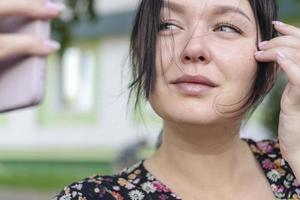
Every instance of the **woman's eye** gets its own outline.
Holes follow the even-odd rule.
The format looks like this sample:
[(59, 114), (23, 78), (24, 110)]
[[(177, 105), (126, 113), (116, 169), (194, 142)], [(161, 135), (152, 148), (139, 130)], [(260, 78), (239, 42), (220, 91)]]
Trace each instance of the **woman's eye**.
[(222, 32), (234, 33), (238, 33), (241, 34), (242, 32), (242, 30), (235, 26), (235, 25), (227, 23), (222, 23), (218, 24), (216, 29), (214, 30), (218, 30)]
[(179, 27), (174, 24), (167, 22), (164, 23), (161, 23), (159, 29), (161, 31), (173, 30)]

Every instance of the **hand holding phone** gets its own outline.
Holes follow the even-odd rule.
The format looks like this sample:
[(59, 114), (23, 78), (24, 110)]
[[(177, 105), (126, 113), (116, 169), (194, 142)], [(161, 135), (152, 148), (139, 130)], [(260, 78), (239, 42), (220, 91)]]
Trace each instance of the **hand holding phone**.
[[(27, 5), (34, 2), (31, 0), (1, 0), (0, 7), (0, 112), (5, 112), (18, 109), (36, 105), (41, 102), (44, 96), (45, 75), (46, 65), (46, 56), (60, 47), (59, 45), (49, 39), (50, 35), (50, 20), (58, 15), (61, 7), (59, 5), (51, 3), (50, 1), (41, 0), (42, 6), (39, 4), (29, 6)], [(18, 3), (18, 6), (13, 6), (14, 3)]]

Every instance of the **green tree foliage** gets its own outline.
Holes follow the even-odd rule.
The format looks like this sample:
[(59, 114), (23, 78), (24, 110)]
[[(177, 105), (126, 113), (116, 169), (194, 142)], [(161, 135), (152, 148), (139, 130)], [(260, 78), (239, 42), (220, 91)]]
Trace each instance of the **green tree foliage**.
[(100, 1), (98, 0), (64, 0), (64, 2), (67, 8), (66, 9), (59, 18), (55, 19), (52, 23), (53, 37), (60, 42), (62, 46), (61, 50), (61, 54), (72, 39), (71, 36), (71, 31), (73, 26), (76, 26), (77, 23), (82, 20), (93, 20), (97, 18), (97, 15), (95, 11), (95, 1)]

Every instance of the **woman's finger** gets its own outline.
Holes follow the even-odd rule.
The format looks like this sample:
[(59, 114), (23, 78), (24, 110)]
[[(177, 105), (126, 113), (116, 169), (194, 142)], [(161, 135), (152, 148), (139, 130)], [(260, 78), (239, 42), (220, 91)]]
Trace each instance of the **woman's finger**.
[(273, 21), (273, 23), (277, 31), (283, 35), (288, 35), (295, 36), (299, 38), (300, 38), (300, 29), (297, 27), (287, 24), (284, 23), (279, 21)]
[(292, 48), (284, 46), (285, 47), (279, 47), (266, 50), (259, 51), (255, 53), (255, 57), (257, 61), (262, 62), (275, 62), (277, 59), (278, 50), (284, 53), (286, 55), (292, 60), (297, 63), (297, 61), (300, 65), (300, 53), (299, 49)]
[(4, 35), (0, 35), (0, 60), (2, 60), (15, 56), (27, 55), (46, 56), (51, 53), (59, 49), (60, 47), (59, 43), (50, 40), (43, 41), (45, 40), (38, 39), (32, 36), (27, 35), (15, 34), (2, 34)]
[(259, 49), (261, 50), (265, 50), (282, 46), (288, 46), (286, 47), (296, 48), (300, 49), (300, 37), (291, 36), (287, 35), (288, 36), (282, 36), (274, 38), (272, 40), (261, 42), (259, 45)]
[(279, 50), (277, 50), (276, 59), (277, 62), (282, 69), (283, 69), (287, 76), (288, 80), (291, 85), (300, 86), (300, 66), (287, 56), (286, 54)]
[(49, 0), (1, 0), (0, 3), (0, 17), (9, 16), (23, 16), (35, 18), (41, 18), (50, 19), (55, 17), (64, 9), (64, 5), (60, 3), (54, 3)]

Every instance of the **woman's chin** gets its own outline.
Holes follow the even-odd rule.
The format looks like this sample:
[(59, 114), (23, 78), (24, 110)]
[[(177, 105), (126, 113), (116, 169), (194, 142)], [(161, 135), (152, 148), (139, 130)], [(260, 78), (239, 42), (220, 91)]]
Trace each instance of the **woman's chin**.
[[(215, 110), (204, 101), (202, 102), (197, 101), (193, 101), (189, 100), (191, 101), (186, 101), (181, 103), (174, 101), (165, 102), (158, 104), (157, 105), (157, 101), (150, 101), (150, 103), (153, 109), (163, 120), (167, 122), (171, 122), (179, 124), (202, 125), (210, 125), (218, 123), (222, 118)], [(161, 105), (164, 104), (164, 106)]]
[[(174, 98), (170, 98), (166, 100), (168, 98), (157, 98), (158, 96), (151, 96), (155, 98), (150, 98), (150, 103), (155, 112), (165, 121), (180, 124), (189, 124), (195, 126), (215, 125), (234, 120), (237, 113), (229, 111), (235, 111), (233, 110), (226, 110), (224, 106), (216, 106), (215, 102), (213, 97), (208, 97), (200, 99), (198, 98), (189, 98), (185, 97), (185, 98), (174, 96)], [(228, 102), (223, 98), (224, 101), (218, 101), (221, 102)], [(234, 107), (230, 109), (235, 109)]]
[(175, 123), (188, 125), (195, 126), (210, 126), (215, 125), (219, 123), (219, 120), (216, 118), (212, 117), (200, 118), (196, 118), (192, 119), (189, 117), (183, 117), (180, 119), (173, 119), (173, 120)]
[(201, 113), (197, 114), (193, 113), (194, 114), (188, 113), (179, 113), (174, 112), (172, 113), (158, 113), (163, 120), (168, 123), (172, 123), (180, 125), (202, 126), (208, 126), (215, 125), (221, 122), (222, 120), (222, 118), (215, 113)]

